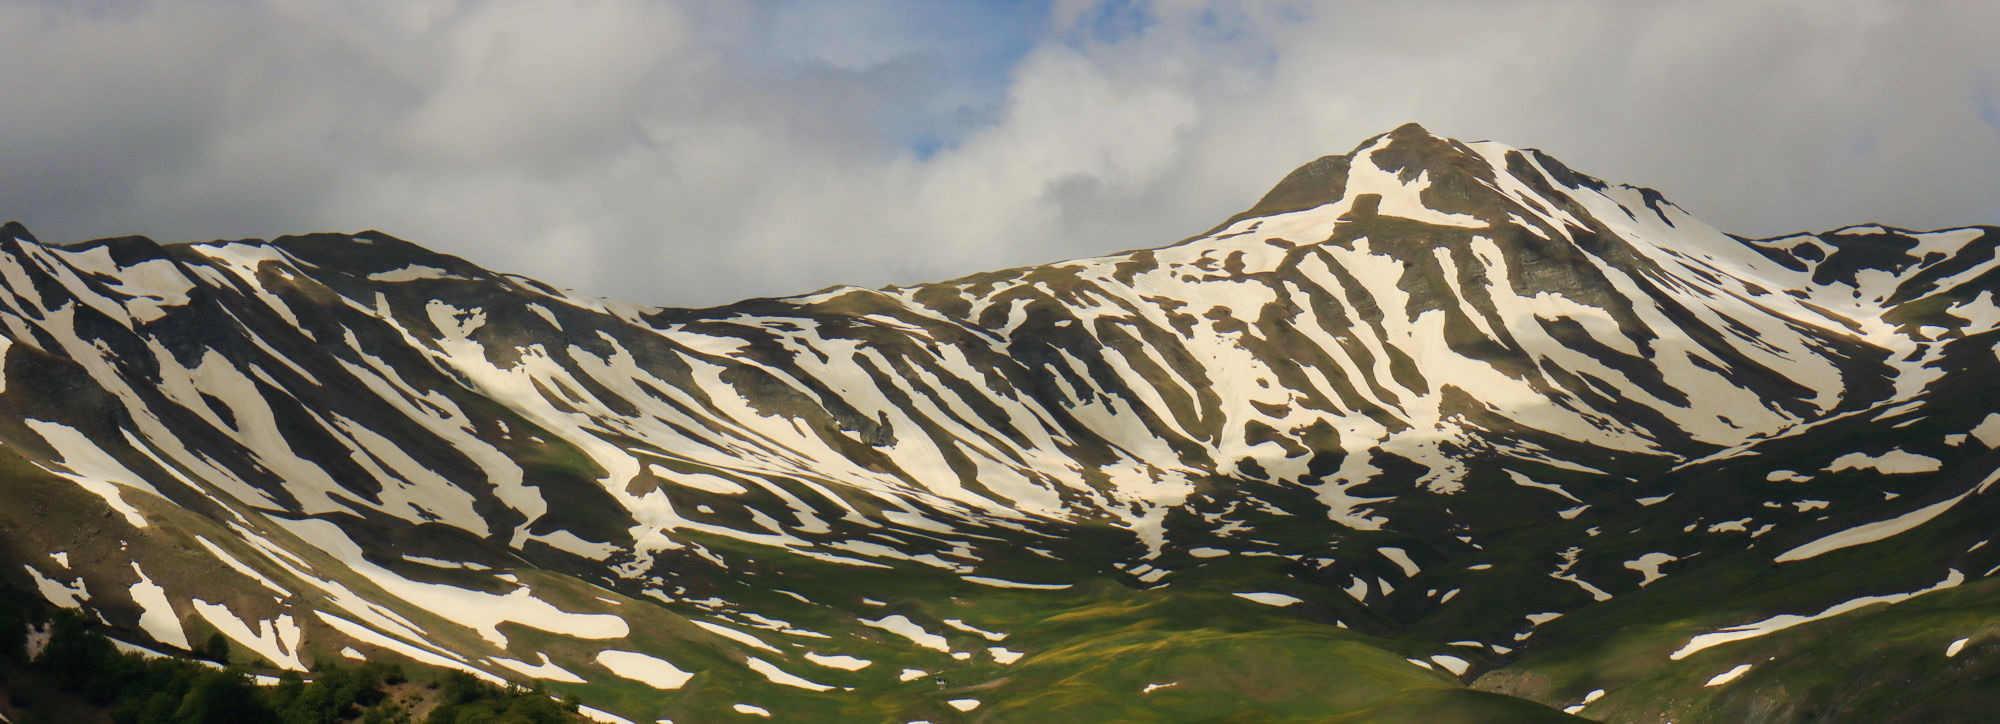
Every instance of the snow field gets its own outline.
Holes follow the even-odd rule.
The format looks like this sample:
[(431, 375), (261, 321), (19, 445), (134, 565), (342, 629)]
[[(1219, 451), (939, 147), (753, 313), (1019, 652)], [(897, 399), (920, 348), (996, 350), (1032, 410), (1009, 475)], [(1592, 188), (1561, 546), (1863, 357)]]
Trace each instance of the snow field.
[(658, 689), (667, 690), (678, 689), (694, 675), (680, 669), (668, 661), (642, 653), (620, 650), (606, 650), (599, 653), (594, 659), (597, 663), (621, 677), (643, 683)]

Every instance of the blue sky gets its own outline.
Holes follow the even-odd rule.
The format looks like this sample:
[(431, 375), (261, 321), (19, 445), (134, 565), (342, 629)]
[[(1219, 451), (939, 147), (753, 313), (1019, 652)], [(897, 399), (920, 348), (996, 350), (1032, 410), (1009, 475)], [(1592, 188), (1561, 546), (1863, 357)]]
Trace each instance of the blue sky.
[(763, 4), (762, 30), (738, 50), (746, 59), (771, 63), (777, 73), (792, 65), (860, 75), (898, 68), (908, 84), (896, 98), (877, 107), (872, 117), (885, 134), (923, 158), (958, 142), (973, 130), (993, 123), (1002, 107), (1013, 67), (1041, 40), (1049, 14), (1049, 2), (983, 0), (952, 3), (912, 0), (900, 2), (846, 2), (831, 0), (777, 0)]
[(334, 3), (297, 0), (0, 1), (0, 212), (54, 242), (139, 233), (167, 241), (378, 229), (494, 267), (596, 294), (655, 304), (702, 305), (850, 283), (872, 287), (1172, 243), (1246, 207), (1293, 167), (1411, 120), (1443, 135), (1544, 148), (1587, 174), (1655, 188), (1723, 230), (1755, 236), (1873, 222), (1917, 228), (2000, 222), (2000, 49), (1985, 35), (2000, 24), (2000, 3), (1939, 0), (1692, 0), (1670, 3), (1449, 0), (1402, 2), (1139, 0), (950, 1), (946, 0), (408, 0)]

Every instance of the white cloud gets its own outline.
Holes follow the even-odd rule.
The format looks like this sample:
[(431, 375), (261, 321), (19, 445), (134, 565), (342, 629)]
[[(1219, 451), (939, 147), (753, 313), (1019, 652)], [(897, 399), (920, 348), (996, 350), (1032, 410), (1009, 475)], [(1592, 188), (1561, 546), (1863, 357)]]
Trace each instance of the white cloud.
[(420, 104), (391, 127), (392, 149), (414, 161), (496, 171), (558, 169), (580, 159), (589, 159), (630, 144), (636, 130), (633, 121), (653, 98), (652, 82), (671, 72), (687, 32), (671, 8), (612, 0), (549, 3), (532, 0), (496, 0), (448, 26), (438, 36), (441, 72)]
[(1654, 187), (1724, 229), (1758, 235), (1871, 221), (1917, 227), (2000, 222), (2000, 53), (1981, 36), (2000, 23), (2000, 6), (1971, 2), (1570, 3), (1545, 1), (1393, 3), (1057, 2), (1020, 17), (993, 6), (881, 0), (865, 3), (590, 0), (558, 5), (517, 0), (344, 3), (187, 1), (77, 8), (42, 2), (0, 2), (0, 169), (0, 211), (55, 241), (135, 232), (171, 240), (376, 228), (491, 266), (606, 295), (656, 303), (701, 304), (847, 284), (902, 283), (1173, 242), (1244, 208), (1292, 167), (1413, 119), (1442, 134), (1543, 147), (1587, 174)]

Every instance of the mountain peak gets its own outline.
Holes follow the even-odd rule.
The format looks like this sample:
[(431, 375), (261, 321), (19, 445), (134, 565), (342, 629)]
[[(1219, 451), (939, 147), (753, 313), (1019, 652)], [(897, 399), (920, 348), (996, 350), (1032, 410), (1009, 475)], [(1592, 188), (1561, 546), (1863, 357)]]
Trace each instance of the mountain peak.
[(13, 239), (21, 239), (35, 242), (35, 238), (22, 223), (17, 220), (9, 220), (0, 225), (0, 238)]
[(1406, 184), (1428, 171), (1432, 179), (1462, 174), (1490, 181), (1495, 172), (1490, 162), (1462, 142), (1434, 135), (1418, 123), (1412, 122), (1369, 138), (1346, 154), (1324, 156), (1293, 170), (1249, 209), (1230, 218), (1223, 227), (1244, 219), (1268, 216), (1313, 208), (1339, 201), (1346, 196), (1356, 161), (1364, 157), (1376, 168), (1393, 173)]

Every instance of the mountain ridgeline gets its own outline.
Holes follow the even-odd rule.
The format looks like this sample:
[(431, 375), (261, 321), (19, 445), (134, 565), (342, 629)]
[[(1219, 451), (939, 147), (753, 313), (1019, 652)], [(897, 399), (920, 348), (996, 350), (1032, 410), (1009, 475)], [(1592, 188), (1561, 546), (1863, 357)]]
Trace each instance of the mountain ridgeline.
[(88, 614), (126, 644), (176, 656), (219, 633), (272, 673), (347, 659), (411, 661), (576, 697), (602, 721), (1216, 720), (1299, 721), (1946, 721), (2000, 699), (2000, 546), (1992, 546), (2000, 475), (2000, 260), (1992, 227), (1918, 233), (1870, 226), (1757, 240), (1717, 232), (1651, 190), (1596, 181), (1537, 151), (1439, 138), (1411, 124), (1298, 169), (1255, 205), (1207, 234), (1167, 247), (878, 290), (849, 287), (702, 309), (646, 308), (574, 295), (373, 232), (163, 245), (138, 236), (45, 246), (17, 224), (0, 229), (0, 534), (9, 586)]

